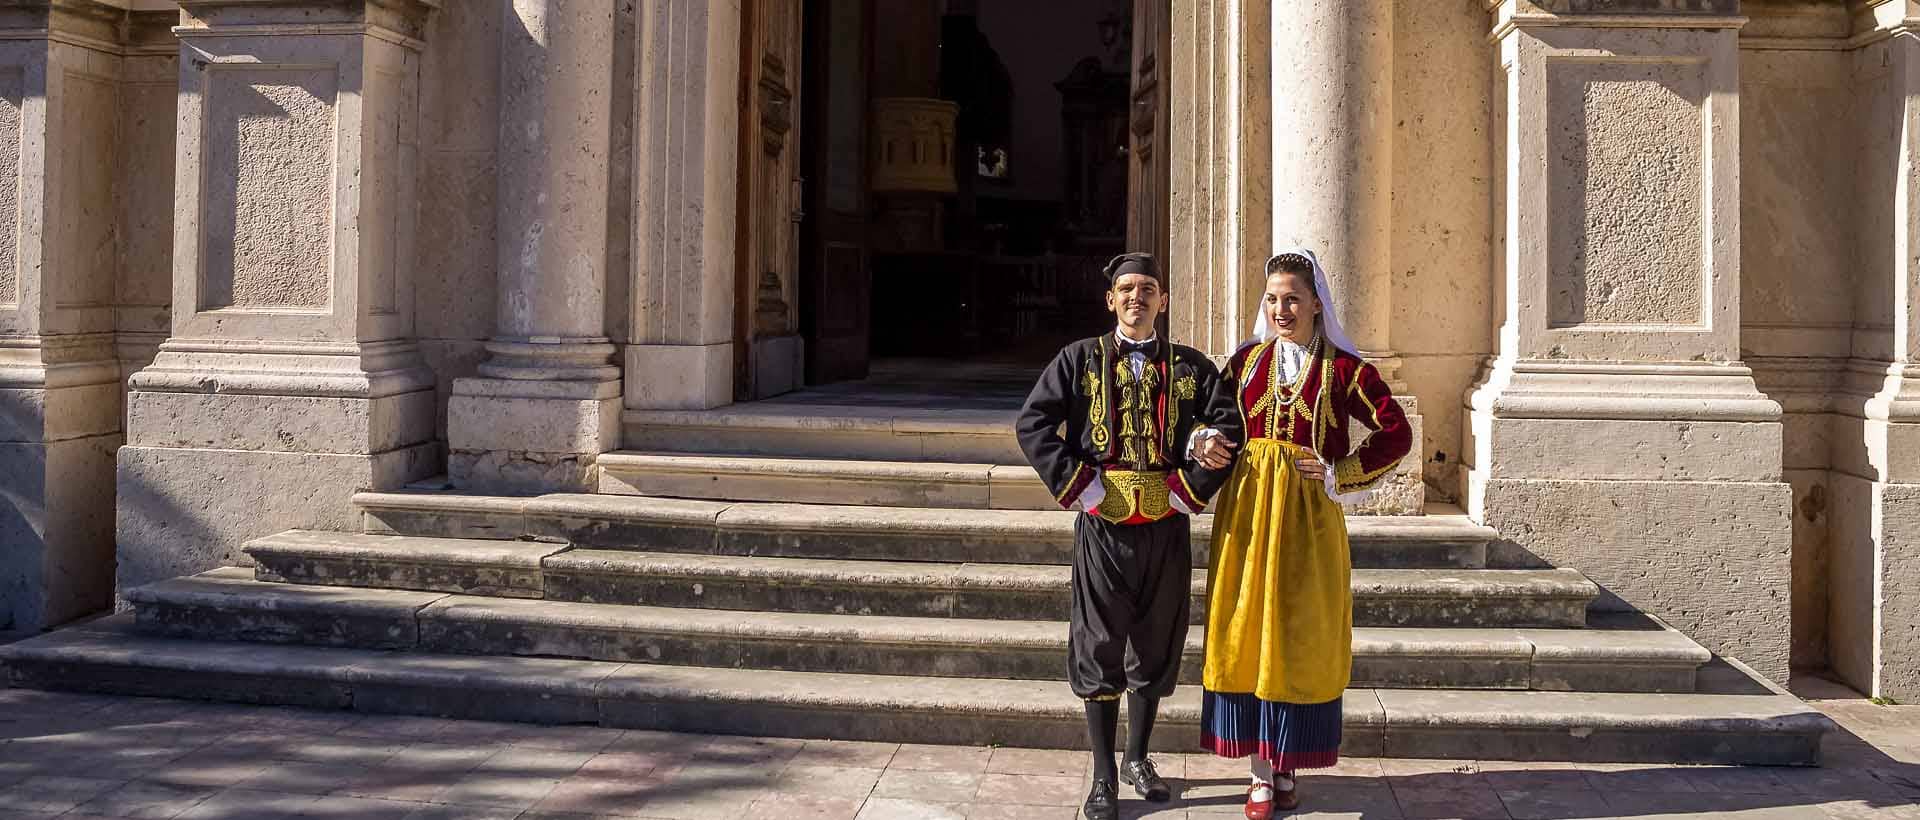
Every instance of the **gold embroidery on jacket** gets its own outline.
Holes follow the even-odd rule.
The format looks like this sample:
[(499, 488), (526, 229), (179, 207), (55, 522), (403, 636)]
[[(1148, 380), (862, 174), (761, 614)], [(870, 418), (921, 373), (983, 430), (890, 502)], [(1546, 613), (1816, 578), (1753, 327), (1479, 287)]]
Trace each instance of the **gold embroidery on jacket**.
[(1139, 469), (1146, 469), (1156, 461), (1159, 455), (1155, 440), (1154, 399), (1160, 384), (1159, 369), (1149, 361), (1136, 378), (1129, 364), (1125, 360), (1115, 363), (1114, 373), (1121, 388), (1121, 398), (1118, 409), (1120, 420), (1120, 460)]

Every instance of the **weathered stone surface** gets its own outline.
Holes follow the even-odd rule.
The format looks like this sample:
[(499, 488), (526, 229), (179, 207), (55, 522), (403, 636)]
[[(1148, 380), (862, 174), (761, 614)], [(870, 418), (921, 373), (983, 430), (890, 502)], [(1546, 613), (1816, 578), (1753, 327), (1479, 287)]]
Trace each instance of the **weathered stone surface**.
[[(813, 612), (1064, 620), (1070, 603), (1068, 566), (894, 563), (864, 560), (699, 556), (584, 550), (557, 555), (545, 561), (550, 581), (547, 597), (605, 603), (748, 610), (772, 609)], [(1362, 625), (1423, 626), (1582, 626), (1589, 601), (1599, 591), (1573, 570), (1472, 570), (1354, 570), (1355, 622)], [(1204, 572), (1194, 572), (1194, 617), (1197, 623), (1204, 618)]]
[(116, 540), (118, 545), (117, 589), (122, 589), (246, 561), (240, 547), (248, 540), (289, 529), (353, 530), (359, 527), (351, 499), (359, 488), (396, 487), (430, 474), (437, 459), (435, 446), (430, 444), (369, 456), (123, 447), (118, 451)]
[[(594, 548), (838, 559), (923, 560), (931, 552), (955, 562), (1064, 564), (1069, 563), (1074, 512), (984, 511), (839, 507), (820, 505), (738, 504), (715, 501), (556, 494), (531, 499), (420, 493), (365, 493), (355, 499), (366, 510), (366, 532), (464, 538), (546, 538)], [(1493, 531), (1455, 515), (1349, 518), (1348, 529), (1356, 566), (1383, 568), (1483, 567)], [(1212, 518), (1205, 515), (1195, 518), (1193, 541), (1196, 566), (1204, 566)]]
[(1779, 622), (1788, 605), (1791, 534), (1790, 488), (1786, 484), (1758, 483), (1600, 481), (1495, 481), (1487, 484), (1487, 523), (1508, 535), (1495, 550), (1505, 555), (1495, 563), (1531, 557), (1559, 566), (1578, 567), (1606, 592), (1597, 605), (1603, 609), (1634, 608), (1657, 616), (1716, 652), (1738, 657), (1769, 677), (1786, 676), (1789, 635)]
[[(851, 461), (626, 453), (613, 453), (600, 457), (603, 493), (733, 500), (899, 507), (984, 508), (991, 506), (990, 482), (993, 465), (866, 461)], [(1029, 468), (1027, 482), (1042, 487), (1040, 495), (1047, 505), (1038, 509), (1058, 509)]]
[(101, 513), (114, 507), (113, 460), (121, 438), (116, 434), (46, 442), (0, 442), (0, 534), (0, 622), (15, 630), (32, 630), (55, 625), (111, 605), (114, 537), (111, 517)]
[[(551, 719), (569, 714), (585, 718), (584, 700), (593, 698), (601, 725), (631, 728), (732, 732), (778, 736), (1071, 748), (1085, 744), (1081, 705), (1056, 682), (964, 679), (931, 682), (909, 677), (613, 664), (534, 658), (458, 658), (290, 646), (181, 644), (90, 626), (0, 647), (0, 657), (16, 684), (194, 696), (250, 702), (295, 702), (453, 716)], [(1789, 696), (1454, 692), (1354, 689), (1346, 693), (1342, 752), (1353, 755), (1432, 754), (1447, 750), (1478, 757), (1491, 742), (1513, 749), (1514, 759), (1813, 763), (1830, 721)], [(1198, 739), (1199, 691), (1185, 686), (1163, 703), (1156, 748), (1189, 749)]]
[(783, 404), (775, 400), (700, 412), (632, 409), (625, 414), (624, 447), (649, 452), (754, 455), (796, 458), (869, 459), (900, 461), (928, 461), (1023, 466), (1028, 464), (1012, 433), (1013, 412), (978, 410)]
[(537, 542), (459, 540), (295, 530), (253, 540), (243, 550), (254, 561), (259, 580), (325, 585), (438, 591), (491, 596), (538, 598), (543, 596), (542, 559), (566, 549), (563, 545)]
[(414, 613), (445, 596), (437, 593), (258, 583), (248, 569), (233, 567), (126, 589), (124, 595), (135, 611), (137, 628), (143, 633), (167, 637), (351, 647), (370, 649), (413, 649), (420, 641)]

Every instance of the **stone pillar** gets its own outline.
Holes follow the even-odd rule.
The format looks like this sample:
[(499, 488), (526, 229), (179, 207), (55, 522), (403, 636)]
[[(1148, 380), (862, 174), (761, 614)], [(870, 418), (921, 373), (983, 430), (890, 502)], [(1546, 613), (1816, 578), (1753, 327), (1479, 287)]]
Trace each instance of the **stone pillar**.
[(131, 378), (127, 441), (118, 458), (118, 582), (122, 588), (242, 560), (245, 539), (293, 527), (349, 529), (354, 523), (349, 500), (355, 490), (396, 488), (435, 470), (433, 378), (413, 342), (412, 207), (420, 39), (438, 0), (181, 0), (171, 335), (151, 365)]
[(1393, 118), (1393, 0), (1311, 0), (1272, 3), (1272, 31), (1287, 33), (1272, 43), (1273, 86), (1272, 107), (1273, 248), (1302, 244), (1313, 249), (1327, 268), (1339, 301), (1327, 308), (1337, 310), (1351, 339), (1390, 381), (1396, 378), (1399, 365), (1388, 340), (1391, 315), (1390, 237)]
[[(1425, 505), (1420, 443), (1423, 439), (1418, 404), (1398, 377), (1400, 363), (1391, 346), (1392, 293), (1391, 240), (1393, 113), (1393, 0), (1313, 0), (1271, 3), (1272, 31), (1287, 33), (1271, 43), (1272, 244), (1269, 250), (1301, 244), (1314, 250), (1326, 268), (1337, 298), (1325, 308), (1337, 312), (1359, 353), (1379, 368), (1411, 417), (1415, 449), (1359, 512), (1418, 515)], [(1263, 286), (1263, 266), (1251, 270), (1256, 295)]]
[(1223, 360), (1247, 334), (1259, 294), (1262, 265), (1270, 253), (1272, 214), (1270, 120), (1270, 0), (1173, 0), (1170, 19), (1168, 144), (1187, 147), (1169, 153), (1169, 319), (1171, 337)]
[(449, 407), (449, 474), (462, 489), (492, 492), (584, 491), (593, 488), (596, 455), (618, 445), (620, 374), (605, 327), (609, 159), (614, 24), (612, 4), (595, 0), (497, 0), (505, 4), (502, 25), (497, 259), (499, 284), (496, 329), (477, 377), (456, 379)]
[(1920, 701), (1920, 2), (1881, 0), (1858, 7), (1854, 79), (1858, 88), (1859, 177), (1851, 189), (1861, 205), (1852, 357), (1840, 395), (1834, 440), (1830, 545), (1830, 662), (1835, 673), (1866, 694)]
[(626, 348), (625, 407), (640, 409), (706, 409), (731, 403), (734, 396), (735, 223), (738, 197), (740, 7), (738, 0), (647, 0), (640, 8), (634, 169), (633, 343)]
[(121, 369), (116, 344), (117, 270), (129, 238), (124, 232), (126, 134), (119, 121), (128, 102), (123, 73), (136, 31), (136, 15), (105, 2), (13, 2), (0, 9), (0, 434), (0, 631), (38, 629), (104, 608), (113, 600), (113, 452), (123, 441)]
[(1632, 607), (1660, 616), (1714, 651), (1738, 657), (1775, 680), (1787, 679), (1791, 492), (1782, 479), (1781, 408), (1759, 392), (1740, 360), (1738, 0), (1505, 0), (1491, 4), (1505, 85), (1500, 117), (1504, 184), (1501, 324), (1496, 357), (1471, 397), (1469, 512), (1504, 535), (1499, 561), (1539, 561), (1582, 569), (1606, 590), (1601, 607)]

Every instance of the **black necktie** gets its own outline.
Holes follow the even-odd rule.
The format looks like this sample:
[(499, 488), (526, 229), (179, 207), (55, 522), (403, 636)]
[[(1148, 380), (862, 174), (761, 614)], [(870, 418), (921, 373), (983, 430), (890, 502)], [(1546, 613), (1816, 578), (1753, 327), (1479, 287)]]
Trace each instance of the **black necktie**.
[(1142, 354), (1150, 359), (1154, 357), (1157, 351), (1158, 340), (1154, 339), (1143, 342), (1134, 342), (1123, 338), (1118, 340), (1118, 350), (1121, 356), (1125, 357), (1137, 352)]

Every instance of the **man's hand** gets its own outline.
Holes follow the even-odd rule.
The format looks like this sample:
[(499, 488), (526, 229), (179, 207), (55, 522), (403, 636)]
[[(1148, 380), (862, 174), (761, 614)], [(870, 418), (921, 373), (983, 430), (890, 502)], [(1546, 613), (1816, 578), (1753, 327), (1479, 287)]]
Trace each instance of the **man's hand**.
[(1297, 459), (1296, 464), (1297, 468), (1304, 478), (1317, 482), (1324, 481), (1328, 473), (1328, 468), (1326, 464), (1316, 457)]
[(1222, 469), (1230, 465), (1232, 460), (1232, 450), (1237, 446), (1223, 435), (1209, 435), (1203, 437), (1195, 446), (1193, 455), (1195, 460), (1206, 469)]

